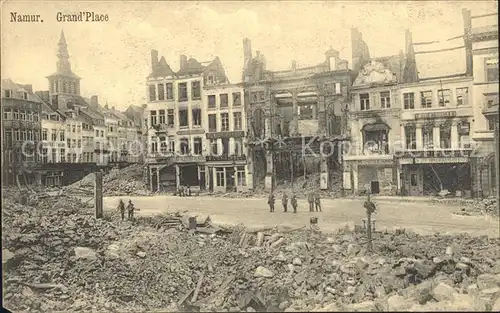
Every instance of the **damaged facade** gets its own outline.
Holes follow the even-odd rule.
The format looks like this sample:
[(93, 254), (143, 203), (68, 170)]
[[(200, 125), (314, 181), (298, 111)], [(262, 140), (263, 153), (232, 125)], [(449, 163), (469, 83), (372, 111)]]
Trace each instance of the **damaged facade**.
[(298, 68), (294, 60), (290, 69), (279, 71), (267, 71), (265, 57), (257, 50), (255, 58), (252, 54), (250, 39), (243, 39), (244, 54), (243, 87), (245, 91), (245, 101), (247, 108), (249, 147), (249, 174), (255, 187), (264, 186), (266, 190), (273, 190), (276, 184), (288, 181), (293, 183), (296, 176), (320, 172), (320, 189), (329, 189), (332, 172), (340, 170), (339, 153), (339, 142), (343, 140), (343, 135), (345, 106), (348, 101), (349, 89), (354, 78), (353, 73), (349, 68), (346, 60), (340, 59), (338, 50), (330, 49), (325, 54), (325, 61), (315, 66)]
[(208, 175), (208, 190), (217, 192), (236, 191), (243, 191), (253, 187), (248, 179), (246, 127), (247, 122), (242, 88), (236, 85), (211, 83), (210, 79), (204, 87), (205, 109), (207, 113), (206, 126), (207, 131), (206, 135), (208, 152), (205, 157)]
[(221, 60), (217, 57), (213, 61), (202, 64), (192, 57), (188, 60), (185, 55), (180, 55), (180, 69), (176, 73), (172, 70), (163, 57), (158, 61), (158, 54), (157, 50), (151, 50), (151, 65), (152, 71), (147, 80), (148, 101), (145, 112), (147, 118), (148, 146), (148, 174), (151, 191), (174, 191), (180, 186), (190, 186), (192, 190), (204, 190), (209, 188), (211, 179), (206, 164), (209, 148), (207, 144), (208, 120), (205, 86), (229, 84)]
[(465, 41), (467, 52), (467, 62), (470, 64), (468, 68), (473, 77), (473, 110), (474, 118), (472, 139), (476, 142), (477, 148), (474, 154), (477, 158), (476, 167), (473, 178), (475, 191), (479, 197), (486, 196), (498, 196), (499, 188), (499, 169), (498, 114), (499, 101), (498, 30), (498, 12), (477, 16), (472, 16), (469, 10), (463, 9), (463, 16), (465, 35)]

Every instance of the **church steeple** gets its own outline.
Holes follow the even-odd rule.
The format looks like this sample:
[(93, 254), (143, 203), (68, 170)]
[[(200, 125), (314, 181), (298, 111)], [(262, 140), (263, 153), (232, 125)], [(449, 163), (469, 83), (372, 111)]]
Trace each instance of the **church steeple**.
[(48, 78), (49, 84), (49, 90), (52, 95), (57, 96), (57, 108), (62, 109), (67, 108), (67, 103), (75, 96), (80, 96), (80, 78), (72, 72), (71, 65), (69, 61), (69, 56), (66, 39), (63, 31), (61, 31), (58, 44), (57, 57), (57, 68), (56, 72), (46, 77)]
[(67, 45), (63, 30), (61, 30), (61, 34), (58, 46), (57, 59), (58, 57), (57, 66), (57, 72), (62, 73), (71, 73), (71, 66), (69, 60), (69, 54), (67, 49)]

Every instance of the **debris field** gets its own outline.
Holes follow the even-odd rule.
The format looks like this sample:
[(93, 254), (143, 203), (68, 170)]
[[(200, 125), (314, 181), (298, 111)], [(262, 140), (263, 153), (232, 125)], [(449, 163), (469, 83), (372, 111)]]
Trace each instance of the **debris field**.
[(326, 234), (304, 228), (296, 229), (247, 229), (242, 226), (226, 227), (211, 225), (210, 219), (198, 220), (196, 230), (189, 230), (188, 216), (183, 213), (138, 218), (134, 221), (121, 221), (117, 213), (95, 220), (90, 208), (75, 198), (65, 196), (33, 198), (21, 205), (18, 195), (6, 192), (4, 196), (3, 212), (4, 220), (3, 230), (4, 306), (14, 312), (79, 311), (117, 312), (148, 311), (246, 311), (392, 311), (467, 310), (498, 311), (500, 307), (500, 250), (499, 239), (465, 236), (421, 236), (403, 228), (392, 232), (374, 232), (373, 237), (373, 253), (366, 250), (366, 234), (361, 227), (340, 230), (334, 234)]

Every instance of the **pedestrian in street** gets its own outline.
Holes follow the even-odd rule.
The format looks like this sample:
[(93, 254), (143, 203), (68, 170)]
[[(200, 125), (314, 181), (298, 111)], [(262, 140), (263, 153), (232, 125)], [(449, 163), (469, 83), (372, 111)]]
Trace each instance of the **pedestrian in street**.
[(293, 208), (294, 213), (297, 213), (297, 199), (295, 194), (292, 194), (291, 199), (291, 204)]
[(321, 206), (321, 202), (320, 197), (318, 192), (316, 192), (314, 198), (314, 200), (316, 212), (322, 212)]
[(308, 198), (307, 198), (309, 206), (309, 210), (310, 212), (314, 212), (314, 196), (313, 192), (311, 192), (308, 194)]
[(191, 196), (191, 190), (189, 185), (187, 185), (187, 196)]
[(120, 210), (122, 222), (124, 220), (125, 216), (125, 209), (126, 211), (125, 205), (122, 199), (120, 199), (118, 207), (119, 212)]
[(272, 194), (271, 192), (268, 198), (268, 203), (270, 210), (270, 212), (274, 212), (274, 208), (275, 200), (273, 192)]
[(284, 211), (285, 212), (287, 212), (288, 197), (286, 193), (284, 191), (283, 194), (282, 199), (282, 203)]
[(134, 209), (135, 209), (133, 204), (131, 200), (130, 199), (127, 206), (128, 216), (128, 220), (133, 220)]
[(185, 186), (181, 185), (179, 187), (179, 196), (182, 197), (184, 196), (184, 187)]

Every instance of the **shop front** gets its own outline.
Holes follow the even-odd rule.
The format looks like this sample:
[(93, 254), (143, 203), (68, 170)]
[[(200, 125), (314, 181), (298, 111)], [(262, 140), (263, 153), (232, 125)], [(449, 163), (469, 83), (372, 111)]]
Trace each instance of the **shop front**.
[(420, 154), (414, 153), (399, 158), (398, 162), (401, 182), (400, 187), (400, 194), (408, 196), (438, 195), (442, 190), (446, 190), (452, 195), (462, 197), (470, 197), (472, 192), (472, 172), (474, 167), (469, 156), (470, 152), (460, 150), (450, 151), (427, 151)]
[[(356, 158), (350, 157), (344, 159), (346, 163), (346, 168), (350, 170), (350, 172), (344, 171), (344, 189), (352, 190), (352, 194), (365, 194), (367, 193), (385, 195), (395, 195), (397, 190), (397, 170), (391, 155), (381, 156), (376, 159), (366, 157), (358, 156)], [(352, 182), (349, 187), (348, 181)]]

